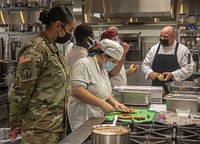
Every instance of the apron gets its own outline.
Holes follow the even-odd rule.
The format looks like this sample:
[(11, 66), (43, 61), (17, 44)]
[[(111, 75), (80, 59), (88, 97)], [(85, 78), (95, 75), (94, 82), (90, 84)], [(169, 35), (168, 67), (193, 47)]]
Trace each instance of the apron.
[[(172, 72), (178, 69), (180, 69), (180, 67), (178, 63), (177, 56), (177, 52), (179, 44), (178, 41), (175, 48), (175, 51), (174, 55), (172, 55), (158, 54), (158, 53), (160, 49), (160, 43), (159, 45), (154, 58), (152, 66), (153, 71), (156, 72), (160, 73), (167, 72)], [(174, 80), (170, 79), (168, 81), (164, 82), (157, 79), (156, 79), (152, 81), (152, 86), (162, 86), (166, 94), (170, 93), (169, 92), (167, 87), (168, 86), (164, 84), (167, 82), (173, 81)]]

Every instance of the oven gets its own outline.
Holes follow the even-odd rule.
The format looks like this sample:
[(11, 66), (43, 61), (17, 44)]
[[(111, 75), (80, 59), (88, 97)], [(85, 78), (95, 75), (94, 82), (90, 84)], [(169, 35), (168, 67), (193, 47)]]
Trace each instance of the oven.
[(119, 37), (122, 41), (122, 42), (126, 42), (129, 46), (129, 50), (126, 55), (126, 61), (141, 61), (142, 59), (141, 41), (141, 33), (121, 33), (120, 32)]

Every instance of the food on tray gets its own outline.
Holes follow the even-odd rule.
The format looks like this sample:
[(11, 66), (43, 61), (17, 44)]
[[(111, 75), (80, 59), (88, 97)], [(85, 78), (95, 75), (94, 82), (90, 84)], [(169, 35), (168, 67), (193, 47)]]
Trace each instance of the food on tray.
[(123, 115), (119, 115), (118, 118), (121, 119), (132, 119), (132, 115), (130, 114), (121, 114)]
[(131, 112), (135, 112), (135, 109), (133, 108), (129, 108), (129, 110), (127, 111)]
[(140, 121), (141, 120), (145, 120), (145, 117), (134, 117), (134, 119)]
[(150, 114), (147, 114), (147, 118), (150, 118)]
[(134, 113), (135, 111), (135, 109), (133, 108), (129, 108), (128, 111), (118, 110), (117, 109), (114, 111), (122, 113), (123, 114)]

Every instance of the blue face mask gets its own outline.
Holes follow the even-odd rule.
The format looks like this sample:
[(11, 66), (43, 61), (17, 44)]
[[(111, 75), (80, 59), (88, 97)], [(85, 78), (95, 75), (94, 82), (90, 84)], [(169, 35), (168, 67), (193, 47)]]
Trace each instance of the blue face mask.
[(104, 70), (105, 68), (108, 72), (112, 70), (115, 66), (115, 64), (109, 61), (106, 61), (104, 65)]
[(93, 48), (95, 44), (95, 40), (94, 40), (90, 37), (88, 37), (89, 41), (87, 41), (88, 47), (89, 48)]

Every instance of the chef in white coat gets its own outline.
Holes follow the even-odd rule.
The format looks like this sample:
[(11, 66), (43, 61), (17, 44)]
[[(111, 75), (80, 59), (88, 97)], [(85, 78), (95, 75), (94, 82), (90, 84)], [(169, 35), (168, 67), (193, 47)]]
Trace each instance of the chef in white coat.
[[(152, 85), (155, 86), (162, 86), (166, 95), (169, 92), (165, 83), (171, 81), (182, 81), (190, 77), (193, 71), (194, 62), (193, 61), (188, 48), (175, 40), (175, 29), (171, 26), (166, 26), (161, 30), (160, 35), (160, 42), (153, 46), (151, 48), (147, 54), (141, 66), (142, 71), (144, 72), (146, 80), (147, 79), (151, 79), (152, 81)], [(159, 81), (157, 77), (159, 73), (163, 74), (165, 78), (164, 79), (163, 81)]]
[(100, 42), (100, 48), (95, 56), (91, 57), (83, 58), (80, 59), (73, 65), (71, 78), (72, 90), (73, 94), (69, 97), (68, 108), (69, 120), (72, 130), (74, 130), (84, 123), (87, 120), (91, 117), (104, 117), (104, 113), (112, 112), (114, 109), (127, 110), (129, 109), (124, 105), (115, 100), (111, 94), (112, 90), (110, 81), (108, 77), (108, 71), (112, 70), (118, 62), (122, 57), (123, 53), (123, 49), (120, 44), (111, 40), (105, 39)]

